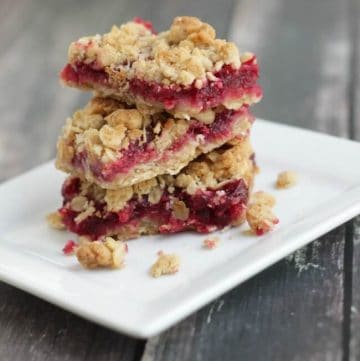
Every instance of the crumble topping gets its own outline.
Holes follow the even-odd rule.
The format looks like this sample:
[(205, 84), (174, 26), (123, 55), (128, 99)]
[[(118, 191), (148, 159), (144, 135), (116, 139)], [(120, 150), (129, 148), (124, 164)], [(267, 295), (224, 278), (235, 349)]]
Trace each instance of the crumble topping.
[(100, 241), (86, 242), (80, 244), (76, 251), (76, 255), (79, 262), (84, 268), (92, 269), (97, 268), (113, 268), (113, 269), (122, 267), (124, 263), (124, 259), (127, 251), (126, 243), (116, 240), (110, 237), (106, 237), (104, 241)]
[[(71, 65), (80, 62), (87, 64), (96, 64), (97, 68), (104, 68), (121, 82), (125, 79), (138, 78), (153, 81), (167, 85), (174, 83), (185, 85), (191, 85), (195, 80), (199, 87), (208, 80), (212, 81), (216, 79), (213, 73), (221, 69), (223, 65), (230, 65), (235, 69), (239, 68), (241, 64), (239, 52), (235, 44), (221, 39), (216, 39), (216, 34), (214, 28), (195, 17), (184, 16), (175, 18), (169, 30), (160, 33), (156, 35), (144, 24), (132, 21), (120, 26), (113, 26), (110, 32), (103, 35), (84, 37), (70, 45), (68, 54)], [(242, 58), (247, 59), (246, 52)]]
[(257, 191), (251, 195), (251, 202), (254, 203), (258, 203), (262, 204), (271, 208), (275, 206), (276, 202), (276, 201), (275, 197), (270, 194), (263, 191)]
[(75, 223), (79, 224), (80, 223), (87, 218), (91, 216), (95, 213), (96, 210), (92, 203), (92, 201), (91, 200), (88, 204), (88, 205), (82, 212), (77, 215), (75, 219)]
[(122, 103), (112, 98), (96, 97), (95, 97), (90, 100), (89, 105), (89, 113), (92, 114), (97, 114), (103, 116), (101, 117), (105, 117), (110, 114), (119, 109), (119, 105), (120, 107)]
[(249, 139), (246, 138), (242, 140), (233, 140), (231, 144), (226, 145), (200, 157), (196, 160), (190, 163), (179, 175), (175, 176), (175, 185), (186, 189), (189, 194), (193, 194), (199, 188), (214, 187), (218, 186), (221, 182), (238, 177), (243, 177), (249, 186), (253, 176), (254, 168), (253, 164), (250, 158), (253, 152)]
[(106, 194), (104, 199), (107, 205), (107, 209), (110, 211), (114, 211), (115, 212), (119, 211), (124, 208), (124, 207), (128, 201), (132, 198), (133, 194), (133, 190), (131, 186), (128, 187), (121, 188), (114, 190), (108, 190), (107, 189)]
[(283, 189), (293, 187), (297, 182), (297, 175), (295, 172), (291, 171), (285, 171), (280, 173), (279, 172), (276, 183), (276, 187), (279, 189)]
[(150, 272), (151, 276), (155, 278), (159, 277), (163, 275), (169, 275), (178, 272), (180, 265), (180, 259), (178, 255), (174, 254), (166, 254), (162, 252), (159, 252), (157, 261), (153, 264), (150, 270)]
[(71, 201), (71, 207), (74, 211), (78, 212), (82, 212), (83, 211), (87, 208), (88, 204), (88, 201), (86, 197), (82, 196), (75, 196)]
[(175, 218), (180, 220), (184, 221), (189, 218), (190, 211), (184, 202), (179, 200), (175, 200), (173, 204), (173, 214)]
[(60, 213), (58, 211), (50, 213), (46, 217), (47, 222), (52, 228), (56, 229), (61, 230), (65, 229), (65, 226), (62, 221), (62, 217)]
[(219, 240), (216, 236), (215, 238), (209, 239), (205, 239), (203, 242), (203, 248), (210, 250), (214, 249), (214, 248), (218, 247), (219, 241)]

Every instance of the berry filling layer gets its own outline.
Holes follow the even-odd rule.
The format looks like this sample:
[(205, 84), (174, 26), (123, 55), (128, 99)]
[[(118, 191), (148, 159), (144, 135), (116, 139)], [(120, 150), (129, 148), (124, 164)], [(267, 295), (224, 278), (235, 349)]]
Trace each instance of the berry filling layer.
[[(117, 81), (112, 79), (117, 70), (107, 72), (106, 68), (102, 68), (97, 62), (87, 64), (79, 62), (75, 64), (67, 64), (60, 74), (61, 79), (68, 85), (93, 89), (101, 91), (121, 97), (125, 96), (128, 101), (130, 96), (143, 99), (145, 102), (159, 105), (168, 110), (181, 109), (193, 109), (198, 112), (213, 108), (219, 105), (224, 104), (238, 103), (249, 104), (259, 101), (262, 95), (262, 91), (260, 87), (256, 82), (259, 76), (259, 71), (255, 56), (241, 64), (240, 68), (236, 69), (229, 65), (225, 65), (218, 71), (213, 73), (212, 80), (206, 80), (202, 82), (194, 81), (191, 85), (185, 86), (174, 84), (167, 86), (155, 82), (151, 82), (137, 78), (129, 79), (123, 89), (120, 89)], [(126, 95), (123, 94), (126, 87)]]
[[(191, 195), (176, 186), (171, 193), (166, 188), (157, 204), (150, 203), (148, 196), (134, 197), (127, 202), (125, 206), (118, 212), (107, 212), (104, 201), (88, 198), (86, 202), (91, 202), (94, 211), (87, 217), (79, 220), (80, 212), (76, 211), (71, 208), (72, 201), (80, 192), (81, 181), (77, 178), (73, 178), (64, 183), (62, 191), (64, 205), (59, 211), (67, 229), (79, 235), (86, 236), (94, 240), (110, 235), (124, 234), (124, 228), (130, 237), (151, 233), (173, 233), (188, 230), (192, 230), (202, 233), (206, 233), (221, 229), (229, 225), (239, 224), (244, 219), (249, 193), (248, 187), (243, 179), (236, 179), (223, 183), (220, 187), (200, 189)], [(177, 210), (176, 204), (181, 205), (181, 211)]]

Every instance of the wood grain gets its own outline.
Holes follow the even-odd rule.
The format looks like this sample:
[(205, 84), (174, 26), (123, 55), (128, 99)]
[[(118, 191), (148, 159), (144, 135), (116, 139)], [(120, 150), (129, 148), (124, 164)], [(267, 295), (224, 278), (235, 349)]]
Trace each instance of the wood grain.
[(6, 285), (2, 284), (0, 288), (1, 303), (0, 308), (0, 360), (5, 361), (21, 361), (25, 360), (32, 361), (47, 360), (51, 361), (84, 360), (88, 361), (109, 360), (113, 361), (117, 360), (126, 361), (134, 360), (137, 353), (137, 341), (98, 326), (73, 315), (37, 298), (26, 295), (22, 292)]
[[(349, 317), (351, 324), (350, 330), (351, 340), (349, 347), (349, 361), (356, 361), (360, 360), (360, 216), (355, 219), (352, 230), (353, 234), (352, 242), (353, 250), (352, 267), (351, 279), (352, 285), (350, 313), (350, 317)], [(358, 20), (360, 13), (360, 5), (358, 1), (353, 0), (351, 10), (353, 18), (351, 29), (352, 29), (353, 45), (352, 57), (353, 77), (349, 93), (352, 98), (351, 111), (351, 137), (356, 140), (360, 141), (360, 47), (359, 43), (360, 35), (360, 26)], [(354, 157), (359, 165), (360, 153)]]
[[(222, 297), (162, 335), (148, 341), (142, 361), (163, 360), (269, 360), (341, 360), (343, 356), (343, 304), (344, 288), (343, 279), (345, 235), (345, 226), (342, 226), (305, 248)], [(296, 1), (272, 0), (243, 0), (238, 2), (231, 28), (231, 35), (241, 48), (253, 50), (259, 56), (265, 96), (260, 105), (254, 108), (257, 115), (312, 129), (348, 137), (349, 131), (349, 106), (350, 48), (351, 42), (348, 25), (350, 14), (347, 1), (331, 0), (325, 4), (320, 0), (304, 3)]]
[(353, 264), (352, 283), (353, 287), (352, 292), (352, 302), (350, 310), (351, 318), (351, 331), (350, 354), (350, 361), (356, 361), (360, 360), (360, 217), (357, 217), (354, 223), (354, 233), (353, 244), (354, 248), (353, 260)]

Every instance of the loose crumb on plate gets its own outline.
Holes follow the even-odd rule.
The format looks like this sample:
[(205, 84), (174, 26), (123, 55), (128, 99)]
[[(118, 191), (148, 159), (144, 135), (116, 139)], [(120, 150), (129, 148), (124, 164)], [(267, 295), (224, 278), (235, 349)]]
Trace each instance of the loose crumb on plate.
[(117, 241), (111, 237), (106, 237), (104, 241), (99, 241), (87, 242), (81, 243), (76, 251), (76, 255), (79, 262), (84, 268), (92, 269), (97, 268), (110, 268), (114, 269), (122, 267), (124, 263), (125, 256), (127, 252), (127, 247), (126, 243), (121, 241)]
[(209, 239), (205, 239), (203, 242), (203, 248), (206, 249), (211, 250), (217, 247), (218, 247), (219, 241), (220, 240), (216, 237)]
[(276, 187), (279, 189), (284, 189), (292, 187), (297, 184), (297, 175), (295, 172), (291, 171), (284, 171), (279, 173), (277, 179), (276, 183)]
[(61, 230), (65, 229), (65, 226), (62, 220), (62, 218), (61, 214), (57, 211), (55, 212), (49, 213), (46, 217), (47, 222), (49, 225), (50, 226), (55, 229)]
[(166, 254), (162, 252), (159, 256), (157, 260), (152, 266), (150, 270), (150, 274), (155, 278), (165, 275), (173, 274), (177, 272), (178, 272), (180, 264), (180, 259), (178, 255), (174, 254)]
[(252, 230), (259, 236), (264, 234), (272, 230), (275, 225), (279, 223), (279, 219), (276, 217), (272, 211), (272, 207), (265, 204), (259, 203), (251, 203), (248, 207), (246, 214), (246, 218), (249, 225)]
[(272, 230), (277, 223), (279, 223), (279, 219), (275, 216), (272, 209), (275, 205), (276, 201), (275, 197), (270, 194), (263, 191), (259, 191), (252, 194), (250, 203), (247, 208), (246, 217), (248, 223), (250, 227), (251, 231), (257, 235), (262, 235)]
[(76, 249), (78, 246), (78, 244), (72, 240), (68, 240), (64, 246), (62, 250), (65, 255), (72, 255), (74, 254)]

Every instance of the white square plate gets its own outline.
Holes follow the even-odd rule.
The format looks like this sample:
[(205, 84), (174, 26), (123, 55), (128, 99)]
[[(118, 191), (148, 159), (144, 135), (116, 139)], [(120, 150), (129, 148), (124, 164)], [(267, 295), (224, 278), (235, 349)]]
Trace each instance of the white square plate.
[[(64, 176), (55, 170), (52, 163), (45, 164), (21, 176), (0, 185), (1, 206), (0, 211), (0, 279), (79, 315), (116, 330), (138, 337), (149, 337), (165, 329), (225, 292), (326, 232), (360, 213), (360, 168), (353, 165), (360, 160), (360, 144), (346, 140), (264, 121), (256, 121), (253, 132), (253, 141), (261, 171), (256, 182), (255, 190), (266, 190), (274, 194), (278, 202), (275, 210), (280, 219), (280, 224), (274, 232), (261, 237), (248, 236), (243, 233), (245, 226), (217, 233), (221, 241), (218, 248), (209, 252), (200, 247), (206, 236), (187, 233), (175, 235), (143, 237), (130, 243), (126, 267), (120, 271), (99, 270), (91, 271), (83, 270), (73, 257), (65, 257), (61, 251), (66, 240), (73, 238), (70, 234), (49, 229), (44, 219), (47, 213), (59, 207), (61, 201), (59, 192)], [(176, 275), (152, 279), (147, 272), (154, 261), (158, 250), (177, 253), (181, 258), (181, 269)], [(278, 173), (283, 170), (295, 170), (299, 175), (299, 182), (296, 187), (286, 190), (274, 190), (274, 182)]]

